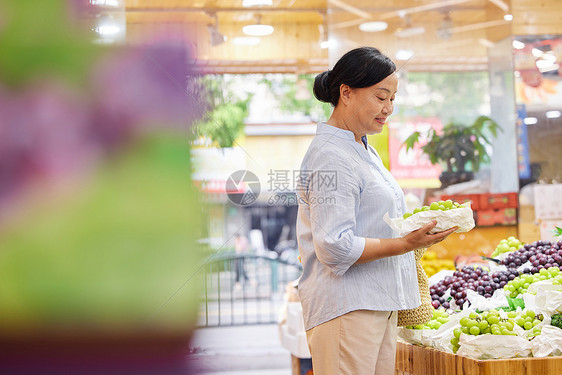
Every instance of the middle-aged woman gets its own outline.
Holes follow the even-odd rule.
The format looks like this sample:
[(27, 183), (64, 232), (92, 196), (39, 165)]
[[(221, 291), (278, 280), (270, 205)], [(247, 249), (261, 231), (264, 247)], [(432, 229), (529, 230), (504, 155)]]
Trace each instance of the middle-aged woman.
[(298, 285), (308, 343), (312, 358), (314, 373), (320, 375), (342, 374), (359, 375), (374, 374), (379, 375), (394, 374), (397, 327), (397, 310), (411, 309), (421, 305), (413, 250), (426, 247), (446, 238), (455, 228), (434, 234), (428, 234), (436, 223), (432, 221), (422, 228), (398, 239), (383, 218), (386, 213), (391, 217), (401, 217), (405, 212), (406, 206), (402, 190), (382, 162), (376, 150), (367, 143), (366, 135), (380, 133), (392, 111), (398, 84), (395, 64), (376, 48), (362, 47), (346, 52), (330, 71), (323, 72), (316, 77), (313, 90), (316, 98), (334, 106), (331, 118), (317, 125), (317, 132), (302, 162), (299, 189), (299, 208), (297, 226), (299, 250), (303, 266), (303, 272)]

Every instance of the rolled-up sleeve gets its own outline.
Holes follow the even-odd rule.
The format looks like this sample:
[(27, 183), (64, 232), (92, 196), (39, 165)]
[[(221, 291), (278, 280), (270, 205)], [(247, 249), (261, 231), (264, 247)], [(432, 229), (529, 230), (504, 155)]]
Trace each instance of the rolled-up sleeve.
[(363, 252), (365, 244), (365, 238), (356, 236), (354, 232), (356, 224), (356, 213), (360, 197), (360, 183), (348, 160), (342, 160), (341, 156), (333, 152), (317, 154), (312, 161), (314, 166), (309, 183), (307, 193), (315, 253), (319, 261), (330, 268), (336, 275), (341, 276), (356, 262)]

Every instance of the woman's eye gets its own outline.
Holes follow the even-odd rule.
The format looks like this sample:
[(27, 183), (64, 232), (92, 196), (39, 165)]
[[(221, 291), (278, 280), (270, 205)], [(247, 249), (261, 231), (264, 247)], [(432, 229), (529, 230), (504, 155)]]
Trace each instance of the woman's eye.
[(385, 98), (377, 97), (379, 100), (383, 101), (387, 100)]

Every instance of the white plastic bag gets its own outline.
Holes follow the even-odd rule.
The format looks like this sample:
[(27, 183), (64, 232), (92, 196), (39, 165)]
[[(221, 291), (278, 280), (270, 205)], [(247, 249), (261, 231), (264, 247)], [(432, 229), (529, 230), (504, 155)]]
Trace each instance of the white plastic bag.
[[(537, 312), (550, 316), (554, 314), (562, 313), (562, 291), (549, 289), (545, 284), (544, 288), (539, 289), (535, 297), (535, 304)], [(552, 285), (549, 287), (561, 287), (558, 285)]]
[(403, 236), (422, 227), (432, 220), (437, 220), (437, 225), (430, 231), (434, 233), (442, 231), (458, 226), (456, 232), (468, 232), (475, 226), (472, 209), (469, 207), (461, 207), (444, 211), (438, 210), (434, 210), (422, 211), (412, 215), (406, 219), (400, 218), (391, 218), (385, 213), (385, 220), (398, 235)]
[(495, 290), (491, 298), (486, 298), (474, 291), (468, 289), (466, 290), (467, 298), (470, 302), (472, 307), (481, 311), (485, 311), (495, 309), (502, 307), (508, 307), (509, 305), (503, 289), (499, 289)]
[(459, 339), (460, 348), (457, 352), (457, 355), (465, 356), (481, 360), (486, 359), (501, 359), (523, 357), (528, 357), (531, 353), (532, 344), (527, 340), (518, 336), (479, 335), (477, 336), (469, 335), (462, 333)]
[(532, 352), (533, 356), (535, 357), (558, 356), (562, 355), (562, 329), (551, 325), (544, 325), (542, 329), (541, 334), (537, 336), (531, 340)]

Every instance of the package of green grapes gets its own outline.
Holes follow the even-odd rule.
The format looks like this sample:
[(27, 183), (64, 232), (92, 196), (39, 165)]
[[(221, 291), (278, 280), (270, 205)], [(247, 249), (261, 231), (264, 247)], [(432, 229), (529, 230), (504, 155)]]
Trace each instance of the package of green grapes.
[(449, 200), (447, 201), (434, 202), (429, 206), (424, 206), (420, 208), (416, 208), (413, 212), (404, 214), (402, 218), (391, 218), (385, 214), (385, 220), (393, 229), (398, 235), (402, 236), (407, 234), (422, 227), (432, 220), (437, 220), (437, 225), (432, 229), (431, 234), (449, 229), (453, 227), (458, 227), (455, 232), (461, 233), (470, 231), (475, 225), (473, 214), (470, 203), (460, 204)]

